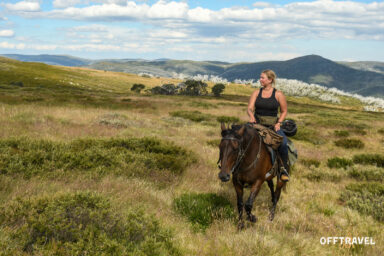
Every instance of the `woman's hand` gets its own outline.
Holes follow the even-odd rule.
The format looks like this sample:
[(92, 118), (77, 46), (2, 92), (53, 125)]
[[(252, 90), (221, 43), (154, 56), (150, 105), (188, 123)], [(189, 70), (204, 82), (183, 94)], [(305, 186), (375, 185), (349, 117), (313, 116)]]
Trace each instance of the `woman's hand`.
[(275, 124), (274, 128), (276, 132), (279, 130), (280, 130), (281, 123), (279, 122)]

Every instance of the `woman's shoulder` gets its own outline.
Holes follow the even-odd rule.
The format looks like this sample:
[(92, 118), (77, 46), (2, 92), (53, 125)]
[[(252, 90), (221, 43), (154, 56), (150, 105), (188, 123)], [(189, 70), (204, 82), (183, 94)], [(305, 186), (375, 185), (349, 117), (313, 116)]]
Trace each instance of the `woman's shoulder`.
[(256, 89), (253, 93), (253, 95), (258, 95), (260, 91), (260, 87), (259, 89)]
[(276, 96), (280, 96), (280, 95), (284, 96), (283, 92), (281, 90), (275, 89), (276, 91), (275, 92)]

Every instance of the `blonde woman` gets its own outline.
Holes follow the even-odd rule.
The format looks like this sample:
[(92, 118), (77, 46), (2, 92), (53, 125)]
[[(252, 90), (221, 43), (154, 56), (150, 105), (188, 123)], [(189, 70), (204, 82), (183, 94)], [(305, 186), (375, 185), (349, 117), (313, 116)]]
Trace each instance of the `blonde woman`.
[[(285, 169), (281, 172), (280, 179), (283, 181), (289, 181), (289, 177), (288, 172), (289, 168), (288, 164), (288, 157), (287, 138), (283, 131), (279, 129), (287, 114), (287, 103), (284, 94), (273, 87), (275, 85), (276, 75), (274, 71), (270, 70), (263, 70), (260, 75), (260, 80), (261, 88), (253, 92), (250, 98), (247, 111), (251, 123), (257, 123), (274, 129), (279, 135), (283, 136), (283, 141), (281, 145), (278, 149), (280, 155), (283, 161)], [(278, 117), (278, 110), (280, 107), (280, 114)]]

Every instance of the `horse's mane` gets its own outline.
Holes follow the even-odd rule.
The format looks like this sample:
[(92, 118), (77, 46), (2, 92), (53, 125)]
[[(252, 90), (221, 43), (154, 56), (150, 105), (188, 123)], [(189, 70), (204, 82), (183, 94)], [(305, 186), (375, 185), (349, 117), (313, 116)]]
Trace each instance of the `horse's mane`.
[(246, 124), (232, 124), (230, 129), (223, 130), (221, 133), (222, 137), (223, 137), (227, 136), (232, 135), (236, 138), (240, 139), (241, 138), (237, 133), (237, 131), (241, 129), (244, 125), (245, 127), (245, 133), (243, 134), (252, 134), (256, 132), (252, 127)]

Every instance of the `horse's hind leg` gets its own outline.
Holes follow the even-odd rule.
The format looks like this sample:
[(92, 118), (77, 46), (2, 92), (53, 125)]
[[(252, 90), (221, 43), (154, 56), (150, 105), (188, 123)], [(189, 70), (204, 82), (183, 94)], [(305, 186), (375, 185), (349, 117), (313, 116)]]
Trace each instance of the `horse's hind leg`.
[(245, 209), (247, 214), (247, 219), (252, 222), (256, 222), (257, 220), (256, 216), (251, 213), (253, 206), (254, 199), (255, 199), (260, 190), (261, 186), (263, 182), (262, 180), (257, 180), (252, 187), (250, 195), (245, 205)]
[(271, 222), (274, 219), (275, 211), (277, 203), (279, 200), (281, 194), (281, 190), (285, 184), (285, 183), (279, 180), (278, 180), (276, 185), (276, 189), (274, 195), (274, 200), (273, 205), (270, 212), (270, 217), (269, 215)]
[(243, 213), (243, 207), (244, 209), (243, 200), (243, 187), (242, 185), (237, 183), (238, 182), (233, 182), (236, 191), (237, 197), (237, 205), (239, 217), (238, 222), (238, 229), (242, 229), (244, 228)]

